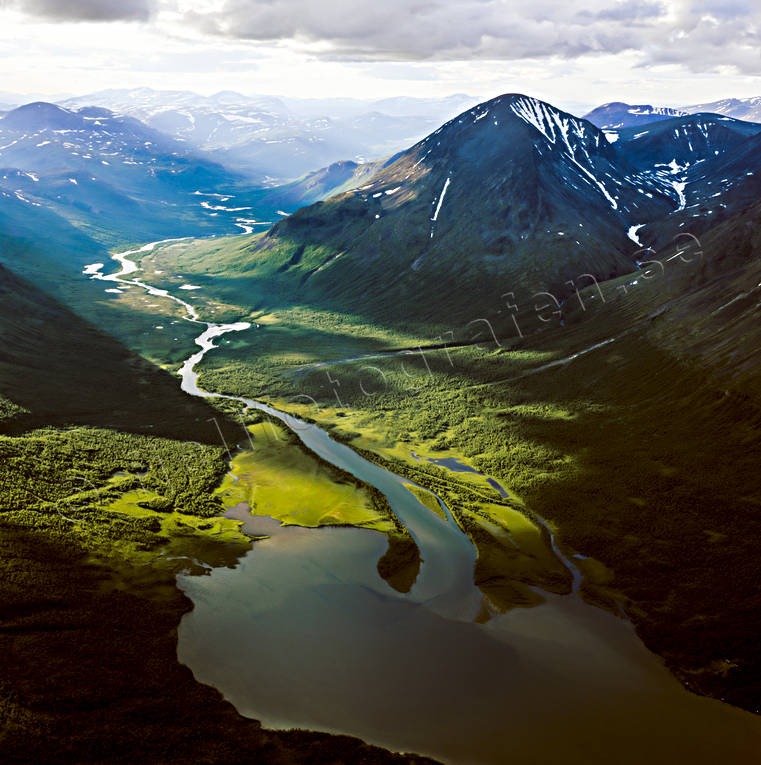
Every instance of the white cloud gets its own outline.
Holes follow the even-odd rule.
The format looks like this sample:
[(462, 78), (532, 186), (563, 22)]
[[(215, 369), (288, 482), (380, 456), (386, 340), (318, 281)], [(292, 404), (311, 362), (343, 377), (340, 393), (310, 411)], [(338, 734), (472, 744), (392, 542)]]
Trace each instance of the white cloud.
[(641, 55), (641, 64), (679, 63), (692, 71), (712, 71), (721, 65), (735, 66), (741, 72), (761, 74), (761, 56), (758, 31), (761, 26), (761, 6), (740, 0), (624, 0), (585, 0), (581, 3), (562, 4), (545, 0), (373, 0), (269, 0), (265, 2), (223, 0), (212, 6), (192, 1), (184, 5), (183, 21), (209, 34), (258, 41), (292, 40), (315, 44), (314, 55), (359, 60), (458, 60), (487, 59), (513, 61), (524, 59), (576, 58), (633, 51)]
[(261, 0), (85, 0), (0, 0), (0, 73), (4, 89), (39, 93), (82, 92), (111, 87), (185, 88), (207, 93), (231, 88), (242, 92), (321, 96), (444, 95), (460, 91), (487, 98), (501, 92), (522, 91), (574, 108), (608, 100), (650, 101), (666, 105), (761, 94), (760, 6), (736, 0), (588, 0), (562, 5), (554, 0)]

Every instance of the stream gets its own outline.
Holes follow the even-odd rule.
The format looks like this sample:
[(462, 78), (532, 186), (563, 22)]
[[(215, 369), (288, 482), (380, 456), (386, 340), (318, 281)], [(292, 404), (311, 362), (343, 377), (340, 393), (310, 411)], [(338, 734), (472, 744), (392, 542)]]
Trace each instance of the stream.
[(387, 547), (384, 536), (364, 529), (283, 527), (270, 518), (252, 517), (244, 504), (227, 513), (243, 522), (246, 532), (270, 537), (255, 544), (234, 569), (220, 568), (203, 577), (178, 575), (178, 584), (195, 605), (179, 627), (178, 655), (200, 682), (216, 686), (241, 713), (274, 728), (298, 727), (353, 735), (397, 751), (414, 751), (453, 763), (676, 763), (755, 762), (761, 752), (761, 718), (685, 691), (657, 657), (646, 650), (627, 621), (587, 604), (577, 595), (582, 577), (570, 557), (562, 552), (549, 526), (540, 518), (556, 556), (573, 574), (573, 593), (563, 596), (544, 593), (545, 603), (500, 614), (489, 612), (472, 576), (477, 551), (446, 509), (446, 519), (428, 510), (403, 485), (405, 479), (367, 460), (317, 427), (255, 400), (207, 392), (198, 386), (198, 365), (222, 335), (252, 329), (247, 322), (220, 325), (201, 321), (193, 305), (132, 277), (140, 268), (128, 256), (152, 250), (159, 242), (112, 256), (122, 267), (117, 274), (103, 275), (103, 263), (86, 267), (85, 275), (115, 284), (131, 284), (185, 306), (187, 320), (199, 324), (198, 348), (180, 367), (181, 389), (193, 396), (232, 399), (278, 419), (321, 458), (380, 490), (419, 546), (423, 563), (414, 587), (406, 596), (393, 590), (377, 573), (376, 563)]

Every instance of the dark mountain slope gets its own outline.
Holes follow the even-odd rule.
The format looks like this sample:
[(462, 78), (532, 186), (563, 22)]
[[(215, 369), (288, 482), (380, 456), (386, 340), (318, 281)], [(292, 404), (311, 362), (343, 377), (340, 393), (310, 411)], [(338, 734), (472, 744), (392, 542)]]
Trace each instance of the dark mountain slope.
[(690, 177), (687, 211), (695, 218), (699, 217), (707, 225), (713, 227), (733, 216), (745, 211), (756, 203), (761, 196), (761, 133), (747, 139), (730, 153), (722, 154), (695, 169)]
[(96, 425), (179, 438), (191, 438), (217, 444), (220, 440), (216, 429), (208, 421), (215, 413), (206, 404), (182, 394), (175, 378), (148, 363), (0, 264), (0, 400), (0, 426), (5, 431), (45, 425)]
[[(594, 447), (584, 451), (584, 469), (577, 478), (562, 483), (537, 500), (551, 513), (561, 505), (590, 524), (575, 542), (615, 571), (615, 581), (636, 606), (628, 611), (647, 645), (658, 652), (688, 687), (758, 713), (758, 689), (761, 678), (761, 652), (757, 638), (761, 610), (756, 559), (761, 527), (761, 483), (757, 463), (761, 441), (761, 203), (757, 202), (701, 234), (699, 244), (686, 236), (655, 253), (639, 273), (602, 285), (603, 305), (592, 290), (584, 294), (586, 311), (580, 311), (576, 300), (569, 300), (565, 327), (553, 334), (555, 343), (568, 349), (574, 340), (581, 347), (610, 338), (618, 339), (547, 379), (526, 382), (531, 395), (568, 398), (578, 391), (606, 404), (606, 422), (600, 424)], [(545, 340), (534, 338), (533, 348), (552, 347), (552, 334)], [(592, 444), (592, 429), (577, 442)]]
[(697, 114), (662, 121), (636, 128), (629, 128), (619, 131), (616, 147), (626, 159), (641, 169), (651, 168), (659, 164), (668, 164), (673, 161), (680, 165), (688, 166), (737, 149), (748, 137), (761, 133), (761, 124), (742, 121), (711, 114)]
[(755, 201), (740, 212), (719, 222), (700, 236), (701, 264), (692, 278), (673, 276), (669, 284), (671, 292), (681, 297), (670, 312), (666, 324), (673, 330), (662, 334), (662, 342), (685, 359), (697, 360), (726, 388), (761, 402), (761, 262), (761, 196), (757, 195)]
[(106, 249), (70, 223), (41, 204), (20, 200), (16, 194), (0, 189), (0, 262), (60, 300), (72, 290), (72, 280), (81, 281), (78, 277), (85, 265), (108, 258)]

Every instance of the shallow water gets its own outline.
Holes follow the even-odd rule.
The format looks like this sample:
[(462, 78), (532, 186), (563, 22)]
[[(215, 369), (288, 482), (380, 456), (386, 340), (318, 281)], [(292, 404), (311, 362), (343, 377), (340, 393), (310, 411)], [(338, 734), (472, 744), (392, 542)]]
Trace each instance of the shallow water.
[(482, 475), (482, 473), (474, 468), (460, 461), (458, 458), (428, 458), (428, 461), (432, 463), (446, 468), (454, 472), (467, 472)]
[(436, 604), (395, 593), (377, 574), (374, 564), (386, 548), (382, 535), (360, 529), (300, 529), (257, 518), (246, 521), (249, 532), (273, 536), (255, 544), (236, 570), (216, 569), (207, 577), (179, 577), (179, 582), (196, 607), (182, 619), (177, 653), (201, 681), (215, 685), (243, 713), (276, 728), (300, 727), (352, 734), (399, 751), (418, 751), (449, 762), (678, 763), (753, 762), (761, 749), (761, 720), (749, 714), (687, 693), (636, 637), (628, 623), (570, 596), (550, 596), (545, 604), (495, 617), (485, 624), (436, 613)]

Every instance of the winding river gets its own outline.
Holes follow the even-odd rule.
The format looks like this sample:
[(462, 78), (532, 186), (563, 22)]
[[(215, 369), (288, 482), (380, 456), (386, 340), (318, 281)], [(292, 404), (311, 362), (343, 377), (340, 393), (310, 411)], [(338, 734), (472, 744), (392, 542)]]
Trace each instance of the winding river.
[(179, 576), (177, 581), (196, 606), (182, 619), (177, 654), (201, 682), (214, 685), (243, 713), (272, 728), (302, 727), (354, 735), (399, 751), (415, 751), (454, 763), (755, 763), (761, 754), (761, 719), (684, 690), (655, 656), (645, 649), (627, 622), (588, 604), (578, 596), (580, 574), (542, 520), (556, 554), (573, 575), (573, 592), (565, 597), (544, 593), (544, 604), (494, 615), (473, 583), (474, 547), (447, 512), (444, 519), (427, 509), (404, 487), (402, 478), (366, 460), (319, 428), (253, 400), (210, 393), (199, 388), (196, 367), (223, 334), (250, 330), (246, 322), (221, 325), (201, 321), (193, 305), (133, 277), (140, 267), (129, 256), (151, 250), (154, 244), (113, 256), (121, 271), (104, 276), (101, 263), (84, 270), (92, 278), (141, 288), (185, 306), (186, 318), (203, 328), (195, 342), (201, 349), (185, 361), (180, 371), (182, 389), (192, 396), (229, 398), (278, 418), (315, 454), (382, 491), (417, 543), (424, 563), (410, 594), (400, 595), (379, 577), (375, 565), (387, 546), (381, 534), (354, 528), (306, 529), (280, 526), (269, 518), (252, 517), (244, 505), (230, 510), (251, 534), (270, 536), (255, 545), (235, 569), (218, 568), (205, 577)]

